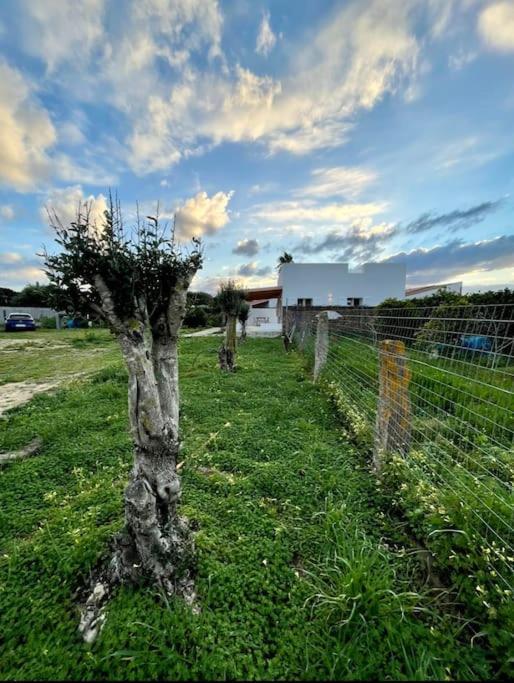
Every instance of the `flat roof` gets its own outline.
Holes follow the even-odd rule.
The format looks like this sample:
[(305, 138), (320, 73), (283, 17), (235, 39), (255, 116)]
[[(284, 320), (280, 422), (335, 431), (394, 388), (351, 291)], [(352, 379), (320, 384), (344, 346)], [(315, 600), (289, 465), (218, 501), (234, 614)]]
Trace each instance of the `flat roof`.
[(275, 298), (279, 298), (282, 293), (282, 287), (273, 286), (275, 287), (249, 288), (244, 290), (245, 295), (245, 299), (249, 301), (262, 300)]

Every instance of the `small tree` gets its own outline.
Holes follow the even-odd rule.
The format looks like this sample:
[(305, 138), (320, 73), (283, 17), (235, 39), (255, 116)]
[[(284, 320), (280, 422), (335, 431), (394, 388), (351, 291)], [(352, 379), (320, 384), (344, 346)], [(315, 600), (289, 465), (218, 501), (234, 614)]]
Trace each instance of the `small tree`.
[(241, 340), (245, 340), (247, 335), (246, 331), (246, 327), (249, 315), (250, 307), (248, 303), (245, 300), (241, 301), (239, 312), (238, 315), (238, 319), (241, 324)]
[(128, 371), (128, 396), (130, 428), (134, 446), (134, 464), (125, 493), (125, 528), (113, 541), (113, 553), (109, 566), (103, 569), (95, 579), (94, 589), (83, 610), (80, 628), (85, 639), (94, 641), (103, 621), (102, 608), (113, 587), (122, 582), (138, 583), (143, 580), (156, 583), (168, 591), (194, 597), (192, 579), (193, 547), (188, 522), (177, 514), (181, 488), (177, 467), (179, 438), (178, 334), (186, 309), (186, 293), (194, 275), (201, 266), (202, 257), (198, 241), (194, 240), (192, 253), (182, 254), (175, 243), (173, 232), (167, 238), (156, 217), (144, 222), (138, 221), (135, 238), (128, 237), (123, 225), (120, 207), (111, 202), (102, 225), (93, 224), (88, 204), (79, 207), (77, 218), (70, 226), (64, 226), (55, 213), (50, 216), (62, 253), (44, 256), (49, 280), (58, 287), (67, 309), (80, 312), (92, 311), (107, 323), (119, 342)]
[(225, 334), (224, 341), (218, 353), (220, 366), (220, 370), (230, 371), (234, 371), (236, 366), (237, 341), (236, 332), (236, 323), (244, 296), (242, 291), (237, 287), (233, 281), (229, 280), (225, 283), (221, 284), (216, 297), (218, 305), (225, 318)]

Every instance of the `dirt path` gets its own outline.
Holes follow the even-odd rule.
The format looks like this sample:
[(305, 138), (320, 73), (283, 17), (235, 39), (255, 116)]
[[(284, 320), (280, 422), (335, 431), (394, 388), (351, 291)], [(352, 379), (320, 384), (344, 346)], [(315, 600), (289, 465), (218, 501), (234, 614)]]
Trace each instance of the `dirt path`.
[(63, 379), (47, 382), (37, 383), (26, 381), (9, 383), (5, 384), (0, 387), (0, 415), (12, 408), (22, 405), (30, 400), (36, 394), (51, 390), (61, 384)]
[(0, 417), (8, 410), (24, 404), (31, 400), (35, 395), (49, 391), (71, 380), (88, 375), (87, 371), (65, 375), (46, 382), (33, 382), (29, 381), (13, 382), (0, 385)]

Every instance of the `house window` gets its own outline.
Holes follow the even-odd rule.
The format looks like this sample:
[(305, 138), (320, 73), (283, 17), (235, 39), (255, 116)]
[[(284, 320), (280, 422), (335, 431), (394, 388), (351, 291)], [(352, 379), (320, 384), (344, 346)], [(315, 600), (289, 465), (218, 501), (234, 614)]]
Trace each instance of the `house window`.
[(360, 298), (352, 297), (347, 297), (347, 305), (348, 307), (352, 307), (361, 306), (364, 299)]
[(312, 298), (298, 298), (297, 301), (297, 305), (300, 307), (308, 307), (312, 306)]

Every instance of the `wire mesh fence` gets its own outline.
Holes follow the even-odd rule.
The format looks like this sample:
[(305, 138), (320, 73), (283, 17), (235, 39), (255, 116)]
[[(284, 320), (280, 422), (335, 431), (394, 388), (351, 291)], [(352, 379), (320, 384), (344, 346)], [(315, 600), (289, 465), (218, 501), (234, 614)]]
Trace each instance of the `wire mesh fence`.
[(450, 562), (475, 576), (477, 596), (489, 610), (493, 602), (511, 600), (513, 586), (514, 544), (514, 304), (361, 309), (348, 309), (324, 322), (325, 314), (307, 310), (287, 312), (284, 334), (294, 340), (297, 349), (311, 359), (316, 375), (330, 390), (355, 431), (366, 436), (374, 454), (375, 466), (387, 461), (386, 477), (397, 486), (394, 502), (409, 513), (411, 523), (427, 535), (446, 535)]

